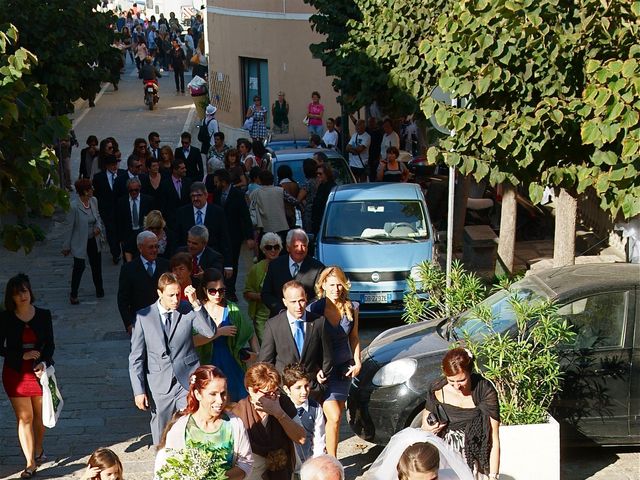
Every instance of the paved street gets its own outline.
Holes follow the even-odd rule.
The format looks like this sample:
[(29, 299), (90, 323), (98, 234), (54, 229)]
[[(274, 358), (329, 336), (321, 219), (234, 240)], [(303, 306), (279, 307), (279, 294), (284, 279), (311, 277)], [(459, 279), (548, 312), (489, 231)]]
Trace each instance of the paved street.
[[(113, 266), (108, 258), (104, 257), (103, 268), (106, 296), (102, 299), (95, 298), (89, 270), (85, 271), (80, 291), (80, 305), (71, 306), (68, 299), (72, 260), (61, 255), (62, 238), (66, 230), (63, 214), (58, 214), (51, 220), (38, 221), (48, 233), (46, 241), (40, 243), (30, 255), (0, 251), (0, 285), (3, 289), (8, 278), (20, 271), (30, 274), (38, 306), (52, 310), (57, 346), (54, 357), (65, 405), (59, 425), (45, 434), (45, 450), (50, 460), (38, 471), (38, 478), (79, 478), (90, 453), (97, 447), (107, 446), (115, 450), (123, 461), (126, 480), (151, 479), (154, 452), (150, 447), (148, 413), (138, 412), (134, 406), (128, 376), (127, 359), (129, 344), (116, 308), (116, 296), (119, 267)], [(77, 138), (82, 145), (90, 133), (100, 137), (113, 136), (119, 141), (124, 160), (131, 151), (134, 138), (145, 137), (152, 130), (159, 131), (163, 144), (176, 144), (185, 124), (191, 130), (193, 115), (191, 97), (174, 95), (173, 78), (162, 78), (159, 108), (152, 112), (146, 110), (142, 100), (142, 86), (129, 65), (117, 92), (108, 85), (92, 110), (83, 103), (75, 114)], [(638, 477), (640, 454), (636, 451), (599, 450), (572, 453), (563, 464), (563, 479), (627, 480)], [(17, 438), (13, 413), (3, 392), (0, 396), (0, 478), (17, 478), (24, 465)], [(354, 436), (344, 423), (338, 454), (346, 468), (348, 479), (362, 478), (363, 469), (375, 459), (381, 448), (372, 446)], [(369, 343), (389, 323), (374, 323), (361, 326), (364, 344)], [(250, 256), (243, 255), (239, 285), (243, 284)], [(77, 175), (79, 149), (75, 149), (72, 172)]]

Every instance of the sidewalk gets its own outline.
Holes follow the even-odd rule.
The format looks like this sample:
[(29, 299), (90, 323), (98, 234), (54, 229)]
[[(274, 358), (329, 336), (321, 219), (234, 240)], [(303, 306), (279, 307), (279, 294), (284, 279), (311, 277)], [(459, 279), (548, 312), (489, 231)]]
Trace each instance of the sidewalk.
[[(112, 264), (108, 255), (103, 255), (103, 277), (106, 296), (96, 300), (89, 267), (85, 270), (79, 294), (81, 305), (70, 305), (69, 298), (72, 259), (61, 255), (62, 240), (67, 230), (64, 212), (59, 212), (51, 219), (37, 221), (47, 233), (46, 241), (38, 243), (30, 255), (9, 252), (0, 248), (0, 284), (3, 293), (8, 278), (21, 271), (30, 275), (37, 306), (52, 310), (55, 344), (56, 373), (65, 404), (58, 426), (46, 430), (44, 447), (49, 460), (38, 471), (37, 478), (80, 478), (89, 455), (99, 446), (111, 447), (121, 458), (127, 480), (147, 479), (152, 478), (154, 451), (147, 446), (151, 443), (148, 413), (138, 411), (134, 404), (128, 374), (129, 338), (124, 331), (116, 303), (116, 297), (120, 267)], [(108, 83), (96, 101), (96, 108), (88, 109), (83, 103), (75, 114), (74, 126), (81, 147), (74, 150), (72, 158), (72, 177), (76, 178), (80, 151), (88, 135), (96, 134), (99, 139), (113, 135), (120, 144), (124, 168), (136, 137), (146, 137), (152, 129), (160, 133), (162, 144), (176, 145), (183, 128), (191, 126), (193, 103), (189, 95), (175, 95), (172, 76), (162, 77), (159, 108), (150, 113), (143, 104), (141, 83), (129, 63), (116, 93)], [(13, 411), (4, 392), (0, 396), (0, 478), (18, 478), (25, 465), (18, 441)]]

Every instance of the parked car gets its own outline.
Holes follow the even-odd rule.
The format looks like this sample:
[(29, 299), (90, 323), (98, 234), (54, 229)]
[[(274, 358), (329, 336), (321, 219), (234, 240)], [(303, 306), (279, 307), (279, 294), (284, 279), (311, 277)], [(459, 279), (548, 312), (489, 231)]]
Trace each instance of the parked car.
[(344, 158), (336, 150), (324, 149), (300, 148), (294, 149), (287, 148), (272, 153), (272, 171), (275, 177), (277, 177), (276, 173), (279, 166), (283, 164), (287, 164), (292, 168), (294, 179), (298, 184), (306, 183), (303, 170), (303, 163), (305, 159), (312, 158), (314, 153), (321, 151), (327, 155), (329, 163), (333, 170), (336, 183), (340, 185), (355, 183), (356, 181)]
[[(559, 400), (554, 403), (554, 416), (560, 420), (564, 439), (573, 443), (586, 440), (604, 445), (640, 444), (640, 264), (591, 264), (552, 269), (525, 277), (513, 286), (521, 297), (533, 302), (543, 299), (554, 299), (560, 307), (559, 311), (574, 327), (577, 334), (575, 345), (565, 351), (568, 363), (563, 367), (571, 382), (565, 384)], [(487, 327), (469, 311), (457, 318), (437, 320), (394, 328), (381, 333), (362, 353), (362, 370), (351, 386), (348, 401), (349, 423), (356, 434), (368, 441), (385, 444), (394, 433), (408, 426), (419, 427), (428, 387), (441, 373), (441, 361), (451, 344), (466, 331), (476, 338), (481, 338)], [(503, 290), (492, 295), (483, 302), (494, 312), (496, 330), (502, 332), (514, 329), (508, 293)]]
[(316, 242), (316, 257), (326, 265), (339, 265), (345, 272), (351, 283), (350, 299), (360, 302), (360, 317), (400, 316), (403, 309), (403, 297), (407, 287), (407, 280), (412, 274), (417, 277), (417, 270), (412, 272), (412, 268), (423, 261), (432, 261), (435, 256), (434, 234), (423, 193), (417, 184), (399, 183), (367, 183), (337, 186), (330, 194)]

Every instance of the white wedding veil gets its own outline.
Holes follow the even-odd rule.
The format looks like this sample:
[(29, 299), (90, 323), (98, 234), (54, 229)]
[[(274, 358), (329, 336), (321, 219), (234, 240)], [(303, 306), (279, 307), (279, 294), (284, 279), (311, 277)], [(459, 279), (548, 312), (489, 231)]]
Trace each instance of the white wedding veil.
[(397, 465), (402, 454), (407, 447), (419, 442), (427, 442), (433, 444), (438, 450), (440, 455), (439, 480), (473, 480), (474, 476), (463, 457), (452, 449), (439, 437), (418, 428), (406, 428), (393, 436), (385, 448), (371, 466), (364, 476), (364, 480), (398, 480)]

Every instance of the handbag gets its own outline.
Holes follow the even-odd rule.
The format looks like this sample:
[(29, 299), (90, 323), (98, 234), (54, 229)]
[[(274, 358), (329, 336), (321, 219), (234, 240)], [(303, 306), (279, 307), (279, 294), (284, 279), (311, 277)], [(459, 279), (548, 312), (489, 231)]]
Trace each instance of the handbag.
[(200, 63), (200, 57), (198, 53), (197, 53), (193, 55), (190, 60), (191, 64), (195, 65), (199, 65)]
[(53, 366), (48, 366), (40, 378), (40, 382), (43, 391), (42, 400), (42, 420), (45, 427), (51, 428), (55, 427), (63, 407), (64, 401), (60, 392), (55, 374), (55, 370)]
[(243, 125), (243, 129), (251, 131), (250, 130), (252, 129), (254, 122), (254, 121), (253, 117), (250, 117), (246, 119)]

